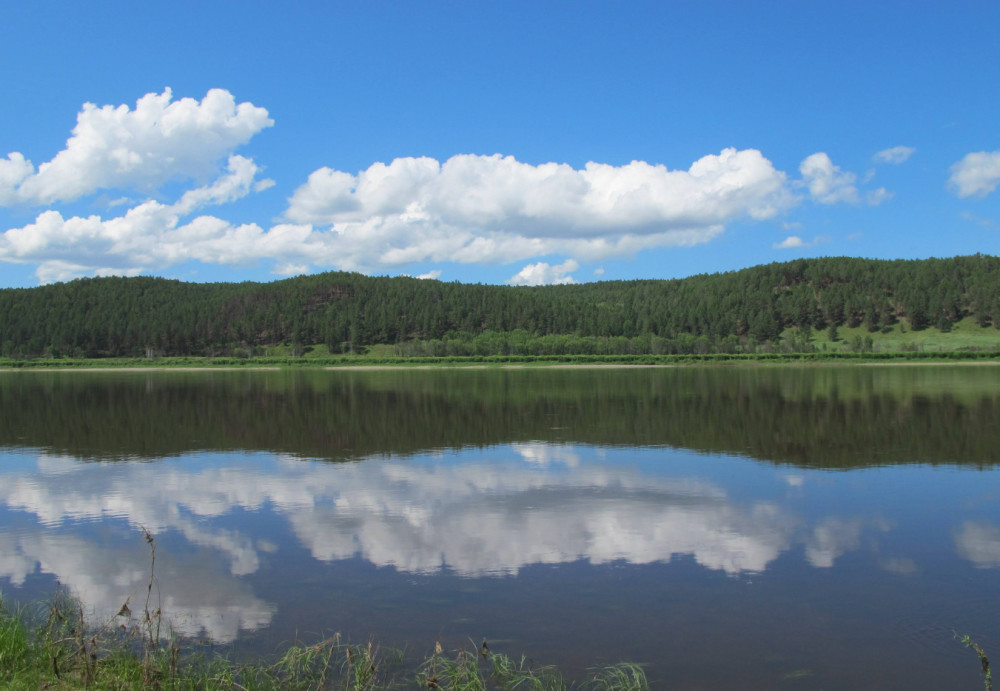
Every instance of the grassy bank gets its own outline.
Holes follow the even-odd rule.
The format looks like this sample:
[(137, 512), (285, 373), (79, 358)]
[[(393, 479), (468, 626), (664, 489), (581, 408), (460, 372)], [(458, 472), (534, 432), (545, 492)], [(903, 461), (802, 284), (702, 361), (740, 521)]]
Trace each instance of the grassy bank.
[(568, 682), (555, 668), (535, 665), (527, 660), (492, 651), (487, 642), (447, 652), (438, 644), (433, 652), (419, 663), (409, 663), (401, 650), (383, 649), (373, 641), (358, 645), (346, 642), (338, 635), (315, 643), (289, 645), (268, 660), (242, 662), (175, 641), (165, 641), (160, 632), (160, 609), (146, 609), (134, 617), (126, 605), (114, 620), (95, 627), (86, 623), (81, 606), (66, 595), (42, 606), (16, 610), (0, 599), (0, 684), (6, 689), (203, 689), (260, 690), (283, 689), (333, 689), (368, 690), (424, 688), (472, 691), (492, 689), (562, 689), (640, 690), (650, 688), (640, 665), (626, 663), (592, 670), (589, 678), (580, 682)]
[(177, 357), (84, 359), (68, 358), (0, 359), (0, 369), (54, 369), (231, 368), (332, 367), (365, 367), (394, 366), (413, 367), (441, 366), (568, 365), (633, 365), (660, 366), (719, 363), (869, 362), (983, 362), (1000, 360), (1000, 350), (919, 350), (915, 351), (884, 351), (880, 352), (826, 351), (804, 352), (672, 354), (668, 355), (497, 355), (428, 357), (402, 357), (379, 354), (311, 357)]

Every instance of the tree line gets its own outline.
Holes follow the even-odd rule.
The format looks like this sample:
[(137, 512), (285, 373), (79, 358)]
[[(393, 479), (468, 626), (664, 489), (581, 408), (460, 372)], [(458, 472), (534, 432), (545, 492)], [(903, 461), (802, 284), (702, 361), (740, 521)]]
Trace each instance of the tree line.
[(730, 352), (778, 342), (787, 328), (808, 334), (811, 330), (864, 326), (873, 333), (903, 320), (913, 330), (935, 327), (947, 331), (957, 320), (972, 316), (979, 325), (1000, 328), (1000, 258), (983, 255), (923, 260), (876, 260), (856, 258), (803, 259), (675, 280), (606, 281), (572, 285), (525, 287), (451, 283), (402, 277), (371, 277), (355, 273), (331, 272), (264, 283), (191, 283), (152, 277), (88, 278), (27, 289), (0, 289), (0, 355), (7, 357), (115, 357), (161, 355), (227, 355), (277, 343), (304, 347), (326, 344), (332, 353), (357, 352), (376, 344), (395, 344), (402, 354), (485, 354)]

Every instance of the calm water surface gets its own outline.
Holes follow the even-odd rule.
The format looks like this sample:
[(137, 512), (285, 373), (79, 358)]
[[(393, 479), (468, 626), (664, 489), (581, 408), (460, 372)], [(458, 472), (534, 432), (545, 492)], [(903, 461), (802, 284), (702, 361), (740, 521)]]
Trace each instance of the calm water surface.
[(591, 666), (626, 659), (644, 662), (655, 688), (978, 688), (978, 661), (953, 636), (970, 632), (995, 656), (1000, 647), (1000, 366), (908, 366), (601, 370), (15, 373), (0, 374), (0, 591), (20, 600), (48, 597), (58, 586), (69, 588), (99, 620), (112, 618), (126, 598), (143, 599), (151, 561), (140, 527), (154, 533), (163, 610), (175, 632), (252, 654), (338, 631), (359, 642), (370, 636), (418, 655), (488, 637), (492, 648), (557, 666), (573, 677)]

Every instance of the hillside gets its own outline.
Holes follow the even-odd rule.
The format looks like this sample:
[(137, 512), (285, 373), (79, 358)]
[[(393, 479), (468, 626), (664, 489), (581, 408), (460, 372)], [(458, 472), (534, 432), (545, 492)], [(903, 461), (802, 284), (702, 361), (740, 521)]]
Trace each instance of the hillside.
[(822, 331), (836, 339), (838, 328), (853, 334), (916, 331), (933, 328), (946, 333), (957, 323), (1000, 328), (1000, 257), (979, 255), (941, 259), (884, 261), (853, 258), (804, 259), (676, 280), (609, 281), (574, 285), (527, 287), (460, 284), (400, 277), (369, 277), (355, 273), (332, 272), (265, 283), (199, 284), (149, 277), (83, 279), (33, 288), (0, 290), (0, 355), (7, 357), (69, 356), (220, 355), (285, 344), (296, 350), (322, 345), (334, 353), (358, 351), (379, 344), (395, 344), (400, 354), (522, 353), (603, 352), (708, 352), (778, 348), (809, 349), (812, 334)]

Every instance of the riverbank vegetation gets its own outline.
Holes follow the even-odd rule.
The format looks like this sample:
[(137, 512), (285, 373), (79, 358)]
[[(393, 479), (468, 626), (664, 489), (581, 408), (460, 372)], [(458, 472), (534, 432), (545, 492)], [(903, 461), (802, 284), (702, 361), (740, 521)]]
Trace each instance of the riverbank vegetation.
[(363, 355), (374, 358), (530, 357), (822, 353), (862, 353), (1000, 350), (1000, 257), (977, 255), (944, 259), (882, 261), (851, 258), (802, 259), (731, 272), (670, 280), (608, 281), (574, 285), (527, 287), (477, 285), (332, 272), (266, 283), (198, 284), (148, 277), (83, 279), (35, 288), (0, 290), (0, 356), (14, 360), (177, 357), (225, 358), (327, 358)]
[(207, 690), (338, 689), (361, 691), (414, 688), (471, 691), (494, 689), (531, 689), (560, 691), (573, 688), (598, 690), (644, 691), (650, 687), (641, 666), (630, 662), (592, 669), (587, 679), (576, 683), (566, 680), (554, 667), (534, 665), (526, 657), (516, 658), (491, 650), (487, 642), (448, 652), (439, 645), (417, 664), (401, 650), (383, 649), (372, 640), (360, 645), (346, 642), (338, 634), (312, 644), (297, 643), (287, 646), (268, 660), (245, 661), (160, 636), (161, 610), (148, 602), (142, 612), (133, 614), (127, 601), (114, 619), (95, 627), (87, 622), (80, 603), (63, 594), (41, 608), (15, 610), (0, 597), (0, 685), (14, 691), (44, 689), (166, 689)]
[(965, 349), (967, 350), (899, 351), (863, 351), (755, 353), (718, 353), (658, 355), (646, 354), (623, 355), (563, 354), (535, 355), (483, 355), (405, 356), (370, 354), (350, 356), (316, 355), (309, 357), (269, 356), (265, 357), (201, 357), (195, 356), (132, 358), (36, 358), (32, 359), (0, 358), (0, 369), (45, 369), (238, 368), (321, 367), (338, 368), (376, 367), (479, 366), (573, 365), (588, 366), (664, 366), (721, 363), (740, 364), (763, 363), (899, 362), (986, 362), (1000, 360), (1000, 349)]

